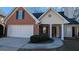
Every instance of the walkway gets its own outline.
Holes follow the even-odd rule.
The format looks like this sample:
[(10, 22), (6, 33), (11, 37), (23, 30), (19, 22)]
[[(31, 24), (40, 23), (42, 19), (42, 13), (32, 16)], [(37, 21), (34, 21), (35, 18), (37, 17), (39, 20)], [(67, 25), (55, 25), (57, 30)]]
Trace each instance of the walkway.
[(49, 49), (58, 48), (62, 46), (63, 44), (63, 43), (60, 39), (56, 38), (55, 37), (54, 42), (45, 44), (32, 44), (34, 43), (29, 44), (29, 43), (25, 45), (22, 47), (20, 48), (27, 49)]

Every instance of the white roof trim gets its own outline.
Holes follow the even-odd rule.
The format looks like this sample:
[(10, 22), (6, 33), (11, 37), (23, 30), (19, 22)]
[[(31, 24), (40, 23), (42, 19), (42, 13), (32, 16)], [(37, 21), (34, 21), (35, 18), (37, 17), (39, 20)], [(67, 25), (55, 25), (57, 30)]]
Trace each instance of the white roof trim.
[(42, 14), (38, 19), (41, 19), (48, 11), (48, 10)]
[[(15, 12), (15, 10), (16, 12), (19, 7), (17, 7), (15, 8), (14, 9), (6, 18), (5, 16), (5, 22), (6, 24), (8, 20)], [(39, 20), (32, 14), (24, 7), (23, 7), (28, 14), (33, 17), (33, 18), (36, 22), (36, 24), (39, 23)]]
[(33, 17), (33, 18), (36, 22), (36, 24), (39, 23), (39, 20), (31, 13), (25, 8), (23, 8), (27, 11), (25, 12), (28, 12), (29, 15)]
[(51, 8), (47, 8), (49, 9), (38, 18), (40, 21), (41, 19), (50, 9), (55, 12), (58, 16), (62, 18), (62, 19), (67, 21), (67, 23), (71, 23), (70, 22), (66, 20), (66, 19), (53, 9)]

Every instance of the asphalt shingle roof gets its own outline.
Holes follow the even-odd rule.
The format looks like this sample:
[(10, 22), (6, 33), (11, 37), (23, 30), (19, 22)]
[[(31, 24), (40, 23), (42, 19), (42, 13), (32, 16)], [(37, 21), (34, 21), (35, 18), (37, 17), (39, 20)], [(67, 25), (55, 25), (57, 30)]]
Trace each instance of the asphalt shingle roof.
[(59, 14), (65, 18), (65, 19), (71, 23), (68, 24), (79, 24), (75, 19), (76, 18), (69, 18), (64, 15), (64, 12), (59, 12)]
[(44, 13), (33, 13), (33, 14), (37, 19)]

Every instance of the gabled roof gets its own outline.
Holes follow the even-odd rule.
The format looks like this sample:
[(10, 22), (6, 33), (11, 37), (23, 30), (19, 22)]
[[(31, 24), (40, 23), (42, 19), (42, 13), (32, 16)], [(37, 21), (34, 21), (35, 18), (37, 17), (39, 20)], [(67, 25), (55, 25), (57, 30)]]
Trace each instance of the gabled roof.
[(59, 14), (63, 16), (66, 20), (70, 22), (69, 24), (79, 24), (75, 19), (76, 18), (69, 18), (64, 15), (64, 12), (59, 12)]
[[(62, 16), (68, 21), (70, 22), (67, 24), (79, 24), (75, 19), (76, 18), (69, 18), (64, 15), (64, 12), (57, 12)], [(37, 19), (44, 13), (33, 13), (33, 14)]]
[(47, 8), (49, 9), (38, 18), (39, 20), (51, 10), (61, 18), (62, 18), (62, 19), (67, 21), (68, 24), (70, 22), (68, 21), (61, 15), (53, 9), (50, 7), (51, 8)]
[[(19, 9), (17, 8), (21, 8), (20, 7), (15, 7), (13, 11), (5, 18), (5, 24), (11, 16)], [(24, 7), (21, 7), (24, 8), (25, 11), (37, 22), (35, 23), (39, 23), (39, 19), (38, 21), (37, 18), (32, 14)]]
[[(28, 8), (23, 7), (29, 14), (29, 15), (33, 17), (33, 19), (37, 22), (35, 23), (39, 23), (40, 18), (44, 16), (48, 11), (49, 10), (53, 8), (49, 8), (46, 12), (42, 13), (31, 13), (26, 9)], [(69, 18), (64, 15), (64, 12), (57, 12), (53, 10), (55, 13), (64, 19), (66, 19), (69, 23), (70, 24), (79, 24), (75, 19), (76, 18)], [(5, 18), (5, 22), (7, 22), (8, 18), (12, 16), (11, 15), (20, 7), (15, 7), (17, 8), (14, 8), (12, 12), (6, 17)]]

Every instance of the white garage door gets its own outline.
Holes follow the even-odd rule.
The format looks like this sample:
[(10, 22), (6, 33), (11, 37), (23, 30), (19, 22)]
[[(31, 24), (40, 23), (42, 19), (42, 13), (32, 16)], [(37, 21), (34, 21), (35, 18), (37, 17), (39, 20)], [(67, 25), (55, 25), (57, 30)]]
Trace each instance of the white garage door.
[(10, 37), (24, 37), (28, 38), (33, 35), (33, 25), (8, 25), (7, 36)]

